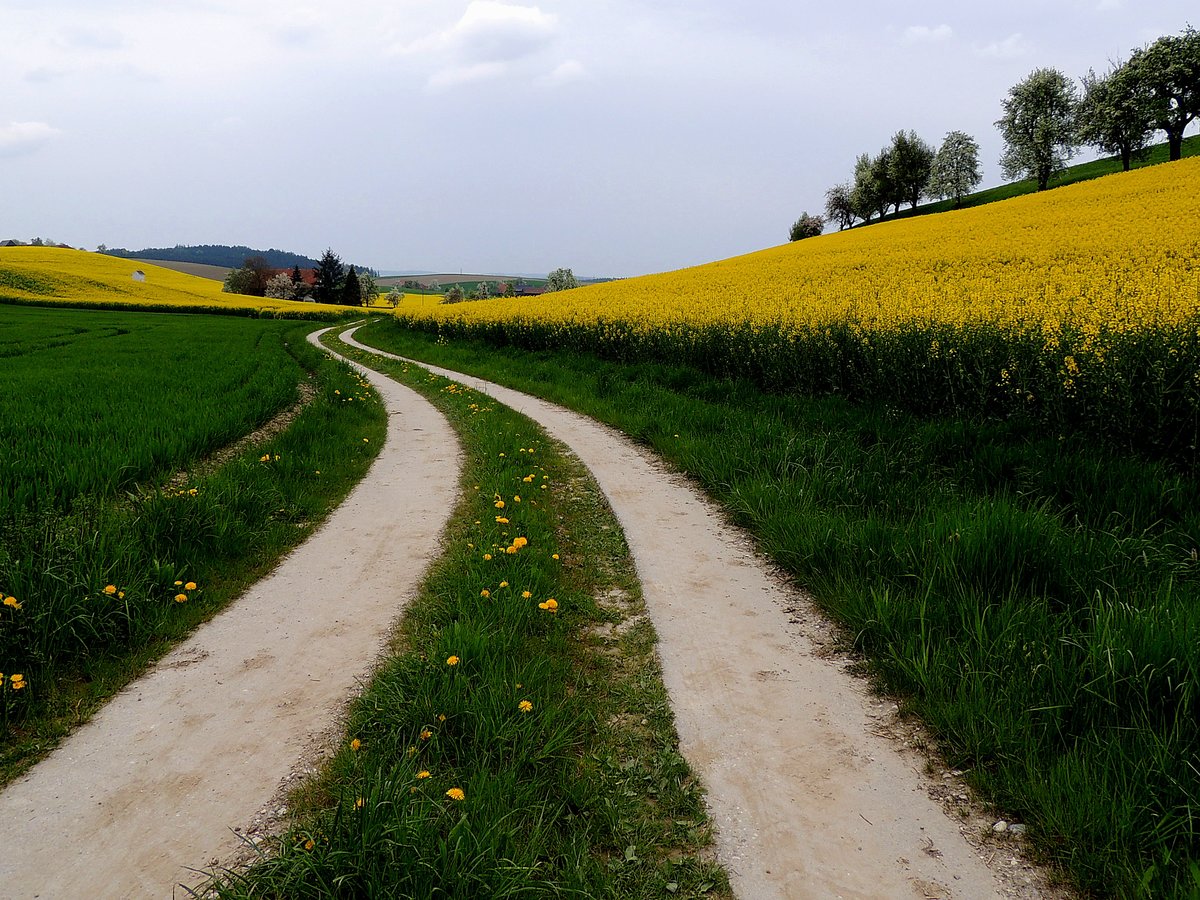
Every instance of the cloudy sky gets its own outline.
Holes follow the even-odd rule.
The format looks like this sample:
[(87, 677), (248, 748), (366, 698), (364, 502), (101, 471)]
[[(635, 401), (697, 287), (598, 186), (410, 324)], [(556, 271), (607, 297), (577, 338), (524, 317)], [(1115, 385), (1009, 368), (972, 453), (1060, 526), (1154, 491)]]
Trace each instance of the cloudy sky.
[(1007, 89), (1037, 67), (1053, 66), (1077, 77), (1162, 34), (1179, 32), (1196, 12), (1193, 0), (1011, 0), (1004, 3), (750, 0), (348, 0), (0, 0), (0, 238), (42, 236), (82, 247), (230, 243), (319, 255), (326, 247), (378, 268), (540, 273), (561, 265), (585, 275), (630, 275), (681, 267), (781, 243), (801, 210), (819, 211), (827, 187), (848, 177), (857, 153), (878, 151), (897, 129), (913, 129), (935, 145), (952, 128), (971, 132), (981, 144), (986, 185), (998, 183), (1001, 144), (993, 124)]

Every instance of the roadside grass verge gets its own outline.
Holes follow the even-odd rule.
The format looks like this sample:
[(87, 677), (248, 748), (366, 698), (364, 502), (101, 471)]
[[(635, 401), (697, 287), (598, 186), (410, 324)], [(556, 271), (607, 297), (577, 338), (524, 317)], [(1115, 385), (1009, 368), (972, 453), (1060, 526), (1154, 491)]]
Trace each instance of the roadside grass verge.
[(499, 382), (563, 404), (615, 426), (652, 448), (697, 480), (755, 535), (762, 549), (812, 591), (826, 610), (847, 628), (876, 678), (929, 726), (949, 766), (962, 769), (999, 816), (1026, 823), (1034, 848), (1069, 871), (1084, 890), (1123, 897), (1193, 897), (1200, 887), (1200, 481), (1157, 463), (1119, 455), (1073, 434), (1048, 433), (1027, 423), (915, 417), (885, 406), (853, 405), (840, 398), (765, 395), (748, 381), (716, 378), (682, 366), (609, 362), (581, 353), (532, 352), (440, 338), (379, 321), (357, 332), (364, 343)]
[(344, 746), (322, 774), (292, 799), (299, 814), (293, 827), (248, 870), (225, 873), (211, 889), (218, 898), (389, 897), (729, 897), (726, 877), (709, 858), (710, 833), (699, 788), (678, 752), (673, 720), (654, 654), (654, 634), (644, 617), (640, 591), (621, 531), (586, 469), (523, 416), (451, 381), (329, 341), (330, 346), (420, 391), (448, 416), (464, 447), (463, 495), (448, 527), (444, 554), (436, 561), (395, 633), (389, 657), (352, 707)]
[[(236, 390), (223, 391), (216, 399), (234, 415), (185, 427), (189, 440), (138, 415), (178, 402), (182, 419), (198, 412), (187, 400), (211, 372), (168, 382), (151, 352), (139, 364), (136, 353), (104, 374), (98, 370), (84, 395), (70, 387), (71, 353), (39, 384), (47, 417), (58, 392), (76, 395), (67, 420), (19, 423), (75, 436), (77, 442), (61, 451), (80, 461), (70, 472), (40, 472), (47, 491), (4, 506), (0, 518), (0, 593), (13, 601), (0, 606), (0, 785), (14, 779), (173, 645), (230, 602), (312, 532), (366, 472), (386, 433), (386, 418), (378, 399), (348, 366), (336, 363), (305, 341), (312, 324), (238, 322), (191, 317), (61, 311), (37, 311), (71, 325), (65, 331), (87, 330), (98, 321), (155, 334), (165, 318), (175, 337), (208, 349), (196, 357), (206, 366), (238, 366), (222, 358), (229, 348), (227, 329), (252, 329), (251, 344), (279, 342), (269, 358), (293, 379), (262, 410), (252, 406)], [(211, 449), (212, 428), (225, 440), (252, 430), (281, 401), (285, 407), (295, 398), (295, 381), (306, 377), (315, 393), (285, 430), (211, 470), (197, 466), (199, 449)], [(90, 417), (138, 436), (129, 450), (148, 459), (135, 484), (103, 476), (104, 464), (118, 469), (125, 448), (92, 441)], [(74, 349), (83, 368), (90, 344)], [(100, 454), (99, 466), (91, 467), (88, 455)], [(16, 372), (20, 357), (5, 361)], [(279, 386), (273, 374), (263, 384)]]

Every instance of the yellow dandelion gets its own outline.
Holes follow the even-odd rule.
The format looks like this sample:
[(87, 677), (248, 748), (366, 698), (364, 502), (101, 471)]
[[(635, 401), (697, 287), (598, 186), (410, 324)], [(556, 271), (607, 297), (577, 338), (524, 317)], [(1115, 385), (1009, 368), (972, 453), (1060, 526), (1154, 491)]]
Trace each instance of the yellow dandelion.
[(521, 497), (518, 495), (514, 495), (513, 500), (518, 503), (521, 502)]
[(351, 740), (349, 745), (351, 750), (356, 752), (361, 749), (362, 744), (361, 739), (355, 738)]
[(518, 709), (523, 713), (527, 713), (531, 712), (533, 708), (533, 704), (528, 700), (522, 700), (518, 705)]
[(457, 655), (452, 655), (447, 658), (446, 663), (449, 666), (454, 666), (458, 664), (460, 660)]
[(416, 779), (426, 779), (430, 777), (431, 773), (427, 770), (422, 770), (416, 774)]
[(305, 850), (310, 851), (314, 849), (315, 845), (315, 841), (312, 839), (308, 839), (304, 845)]
[(491, 553), (485, 553), (483, 557), (484, 561), (489, 561), (493, 558)]
[(513, 545), (519, 548), (527, 546), (528, 542), (527, 538), (521, 536), (517, 536), (513, 541)]
[(189, 581), (184, 586), (185, 590), (192, 591), (197, 589), (197, 586), (195, 582)]
[(509, 519), (501, 516), (495, 517), (495, 521), (500, 524), (509, 524)]
[(531, 592), (527, 590), (524, 590), (521, 595), (523, 599), (530, 599), (532, 596)]
[(518, 547), (510, 545), (505, 549), (505, 553), (510, 555), (518, 552)]
[(355, 802), (355, 809), (362, 809), (365, 804), (364, 798), (358, 797)]
[(447, 717), (443, 714), (439, 714), (437, 717), (439, 722), (445, 722)]
[(501, 500), (496, 500), (494, 504), (495, 508), (502, 509), (506, 506), (505, 501)]
[(446, 796), (455, 801), (463, 801), (465, 798), (465, 794), (463, 790), (457, 787), (455, 787), (446, 791)]
[(21, 605), (14, 596), (8, 596), (3, 599), (3, 604), (16, 610), (21, 609)]
[(490, 597), (490, 592), (487, 588), (480, 591), (480, 597), (486, 598)]
[(178, 593), (180, 594), (175, 595), (174, 600), (177, 603), (182, 603), (187, 602), (188, 598), (187, 594), (183, 593)]
[(429, 740), (432, 736), (432, 731), (428, 729), (423, 729), (420, 734), (420, 740)]
[(552, 554), (552, 559), (556, 560), (560, 560), (559, 554), (555, 553), (556, 554)]
[(117, 589), (115, 585), (110, 584), (104, 587), (104, 593), (108, 595), (113, 595), (117, 593)]
[(509, 582), (505, 581), (502, 581), (499, 585), (500, 588), (505, 588), (509, 587)]
[(180, 580), (176, 580), (173, 585), (178, 587), (183, 585), (183, 582)]

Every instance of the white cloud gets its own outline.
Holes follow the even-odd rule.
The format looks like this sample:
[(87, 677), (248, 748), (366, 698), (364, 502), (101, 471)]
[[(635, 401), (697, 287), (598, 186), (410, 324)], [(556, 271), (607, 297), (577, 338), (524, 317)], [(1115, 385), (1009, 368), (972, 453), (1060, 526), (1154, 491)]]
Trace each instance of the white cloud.
[(429, 79), (430, 88), (443, 88), (497, 77), (508, 72), (512, 64), (533, 57), (551, 45), (559, 33), (558, 17), (535, 6), (525, 6), (490, 0), (472, 0), (459, 20), (450, 27), (398, 48), (397, 53), (431, 59), (440, 66)]
[(989, 43), (985, 45), (975, 45), (974, 50), (979, 56), (997, 59), (1015, 59), (1029, 54), (1031, 50), (1031, 45), (1020, 32), (1013, 34), (1002, 40)]
[(34, 153), (52, 140), (62, 132), (44, 122), (13, 122), (6, 126), (0, 127), (0, 157), (10, 158)]
[(582, 79), (587, 75), (586, 69), (580, 61), (574, 59), (570, 59), (561, 63), (551, 72), (541, 78), (540, 83), (547, 86), (558, 86)]
[(945, 41), (953, 38), (953, 29), (947, 24), (943, 24), (933, 27), (922, 25), (915, 25), (907, 27), (904, 31), (902, 36), (905, 43), (928, 43)]

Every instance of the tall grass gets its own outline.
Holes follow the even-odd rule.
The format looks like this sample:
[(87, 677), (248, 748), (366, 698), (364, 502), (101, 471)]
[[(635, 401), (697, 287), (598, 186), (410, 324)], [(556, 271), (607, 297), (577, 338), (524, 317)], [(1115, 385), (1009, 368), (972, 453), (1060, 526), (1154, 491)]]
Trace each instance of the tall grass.
[(1164, 465), (1113, 451), (1070, 432), (1061, 435), (1024, 422), (913, 416), (892, 406), (766, 394), (748, 380), (720, 379), (681, 365), (611, 363), (584, 354), (491, 347), (482, 342), (448, 342), (382, 322), (358, 333), (370, 345), (493, 379), (578, 409), (625, 430), (695, 477), (756, 535), (762, 548), (807, 586), (848, 632), (881, 682), (930, 725), (949, 764), (963, 769), (1000, 814), (1026, 822), (1040, 852), (1065, 865), (1085, 890), (1123, 897), (1187, 897), (1200, 888), (1200, 590), (1200, 480)]

